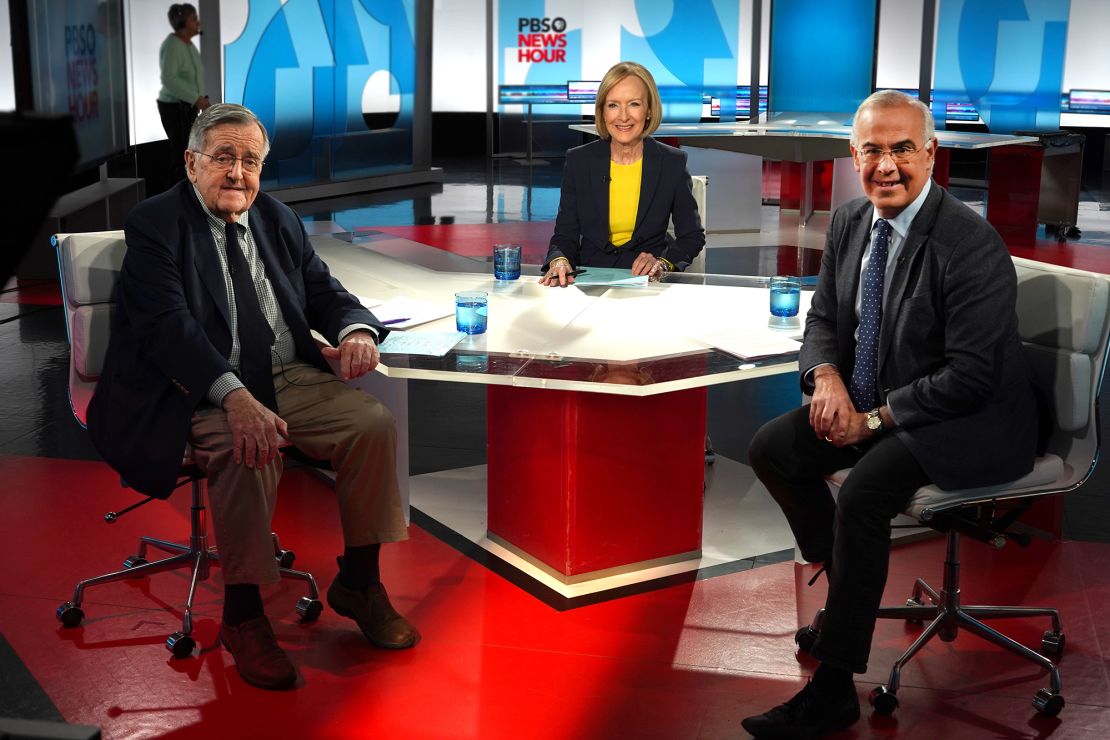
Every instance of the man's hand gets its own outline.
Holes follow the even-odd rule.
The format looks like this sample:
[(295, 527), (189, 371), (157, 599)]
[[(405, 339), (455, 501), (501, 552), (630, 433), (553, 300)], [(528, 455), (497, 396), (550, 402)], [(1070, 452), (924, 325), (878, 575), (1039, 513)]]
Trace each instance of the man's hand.
[(339, 360), (340, 374), (345, 381), (360, 377), (374, 370), (379, 363), (380, 355), (372, 334), (365, 330), (356, 330), (351, 332), (342, 340), (337, 348), (323, 347), (321, 351), (325, 358)]
[(667, 267), (665, 262), (651, 253), (645, 252), (641, 252), (636, 258), (631, 268), (632, 275), (648, 275), (650, 280), (659, 280), (667, 271)]
[(278, 453), (280, 439), (289, 436), (286, 422), (258, 401), (244, 388), (238, 388), (225, 395), (222, 405), (226, 414), (232, 437), (233, 449), (233, 458), (236, 464), (244, 464), (249, 468), (261, 468), (271, 463)]
[(839, 446), (855, 442), (845, 442), (854, 423), (858, 425), (865, 422), (866, 415), (856, 412), (843, 381), (836, 367), (832, 365), (823, 365), (814, 369), (813, 376), (815, 387), (810, 406), (810, 423), (817, 435)]

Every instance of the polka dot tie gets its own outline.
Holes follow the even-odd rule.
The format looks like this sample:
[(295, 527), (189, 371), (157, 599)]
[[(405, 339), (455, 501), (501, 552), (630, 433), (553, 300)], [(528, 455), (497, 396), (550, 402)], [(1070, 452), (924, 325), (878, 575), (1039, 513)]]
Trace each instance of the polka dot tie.
[(879, 338), (883, 309), (883, 290), (891, 228), (887, 220), (879, 219), (875, 223), (874, 236), (869, 261), (863, 276), (855, 363), (849, 385), (849, 395), (857, 410), (861, 412), (869, 411), (877, 406), (877, 365)]

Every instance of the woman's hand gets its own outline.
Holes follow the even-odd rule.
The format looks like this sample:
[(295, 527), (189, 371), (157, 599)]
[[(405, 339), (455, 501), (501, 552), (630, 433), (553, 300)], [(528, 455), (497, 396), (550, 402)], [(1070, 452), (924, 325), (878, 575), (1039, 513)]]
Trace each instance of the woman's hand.
[(633, 264), (631, 270), (633, 275), (647, 275), (651, 281), (657, 281), (662, 279), (668, 270), (667, 263), (663, 260), (650, 253), (643, 252), (638, 255)]
[(568, 274), (573, 270), (572, 266), (568, 260), (564, 258), (559, 258), (549, 263), (547, 272), (541, 277), (539, 281), (542, 285), (549, 286), (556, 286), (565, 287), (573, 284), (575, 279), (573, 275)]

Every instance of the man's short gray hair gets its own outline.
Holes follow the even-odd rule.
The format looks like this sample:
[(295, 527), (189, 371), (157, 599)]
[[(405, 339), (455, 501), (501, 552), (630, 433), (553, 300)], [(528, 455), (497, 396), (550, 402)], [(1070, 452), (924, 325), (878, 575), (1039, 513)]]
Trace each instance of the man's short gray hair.
[(861, 114), (864, 110), (872, 108), (890, 108), (902, 106), (908, 106), (916, 109), (922, 117), (923, 127), (924, 144), (935, 138), (935, 125), (933, 116), (929, 107), (919, 100), (897, 90), (885, 89), (874, 93), (860, 103), (853, 120), (851, 143), (854, 147), (859, 145), (857, 126)]
[(247, 126), (256, 124), (262, 133), (263, 147), (261, 155), (263, 161), (269, 153), (270, 145), (268, 134), (263, 124), (252, 111), (241, 105), (226, 103), (212, 105), (200, 112), (191, 129), (188, 142), (188, 148), (195, 151), (204, 151), (208, 134), (213, 128), (223, 125)]

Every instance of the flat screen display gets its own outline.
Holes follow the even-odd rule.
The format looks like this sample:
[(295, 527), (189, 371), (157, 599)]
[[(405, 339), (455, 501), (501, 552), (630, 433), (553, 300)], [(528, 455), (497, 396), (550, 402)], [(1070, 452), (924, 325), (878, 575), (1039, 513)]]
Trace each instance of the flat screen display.
[(595, 101), (598, 89), (601, 81), (574, 80), (567, 82), (567, 88), (566, 90), (567, 100), (571, 102), (578, 102), (591, 103)]
[(79, 150), (78, 168), (93, 166), (125, 151), (129, 140), (128, 129), (122, 5), (122, 0), (27, 0), (29, 63), (34, 110), (41, 113), (70, 115), (73, 119)]
[(1110, 113), (1110, 91), (1100, 90), (1082, 90), (1074, 89), (1069, 92), (1067, 109), (1074, 112), (1093, 113)]
[(568, 103), (567, 86), (563, 84), (553, 84), (551, 85), (500, 85), (499, 90), (499, 99), (501, 104), (557, 103)]
[(946, 120), (957, 122), (976, 122), (980, 121), (980, 117), (976, 107), (969, 102), (960, 101), (962, 102), (948, 102), (945, 104), (946, 108)]

